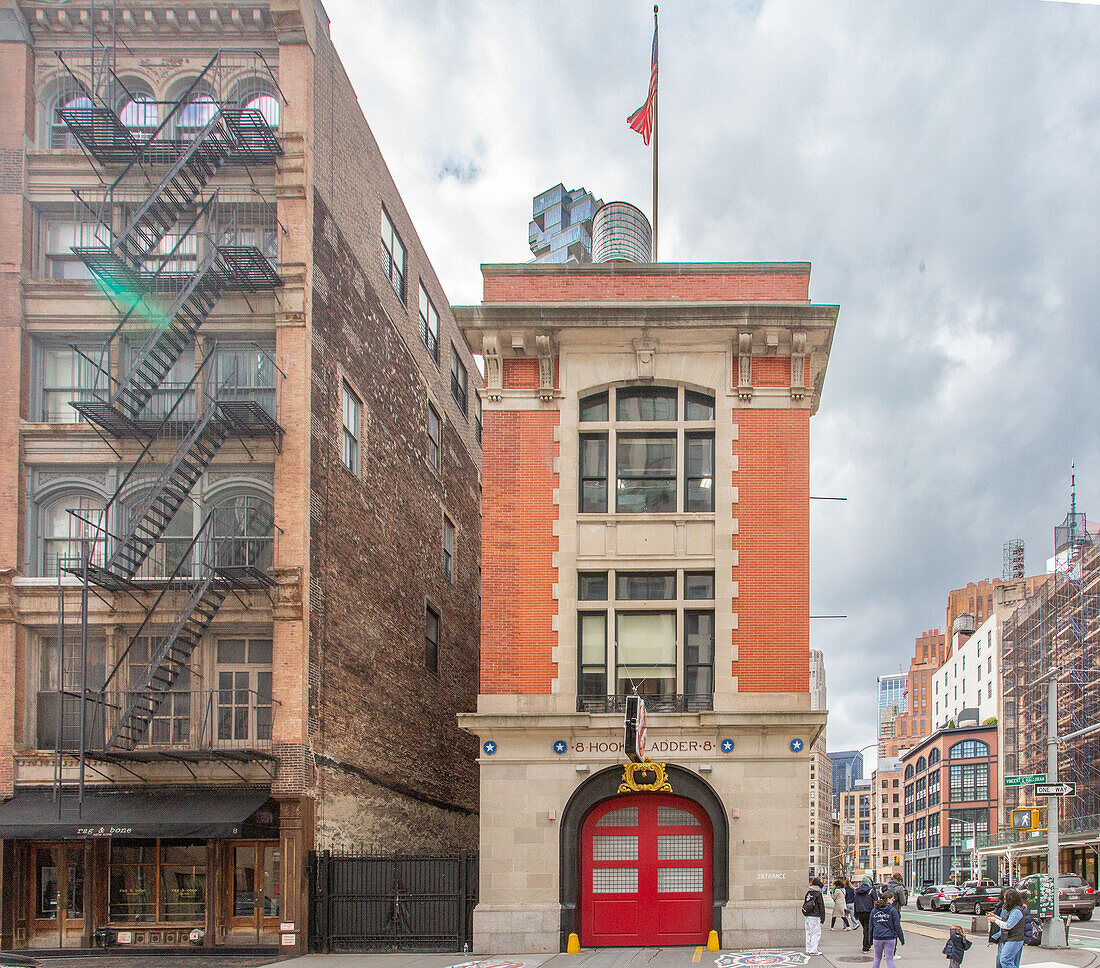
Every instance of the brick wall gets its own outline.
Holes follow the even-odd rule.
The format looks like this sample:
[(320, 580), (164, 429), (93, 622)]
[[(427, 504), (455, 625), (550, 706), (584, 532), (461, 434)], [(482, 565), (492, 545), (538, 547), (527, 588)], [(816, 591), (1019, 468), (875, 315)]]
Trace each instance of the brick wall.
[(767, 300), (808, 300), (809, 265), (787, 269), (775, 267), (724, 273), (692, 271), (690, 266), (651, 266), (644, 269), (629, 267), (625, 271), (610, 265), (572, 268), (566, 274), (557, 267), (524, 268), (523, 274), (493, 272), (494, 266), (484, 266), (484, 302), (640, 301)]
[(733, 447), (739, 463), (732, 482), (738, 489), (738, 502), (732, 510), (739, 523), (734, 542), (739, 561), (733, 572), (740, 596), (732, 603), (739, 620), (732, 636), (738, 655), (732, 666), (740, 692), (807, 692), (809, 687), (809, 410), (742, 409), (733, 414), (740, 431)]
[[(559, 545), (552, 528), (559, 513), (552, 497), (558, 482), (553, 465), (559, 449), (553, 433), (559, 422), (558, 411), (486, 411), (484, 425), (483, 552), (483, 598), (481, 652), (481, 691), (486, 694), (549, 694), (557, 666), (550, 657), (558, 639), (551, 620), (557, 609), (551, 591), (557, 572), (551, 560)], [(517, 378), (526, 370), (512, 366)]]
[[(393, 810), (404, 810), (402, 789), (465, 810), (477, 809), (476, 740), (457, 729), (456, 713), (475, 708), (478, 663), (478, 568), (480, 545), (478, 470), (451, 419), (445, 417), (440, 474), (427, 465), (427, 392), (424, 379), (405, 341), (387, 316), (349, 242), (319, 195), (315, 195), (312, 383), (310, 677), (310, 719), (316, 752), (393, 792)], [(342, 384), (345, 379), (363, 402), (361, 472), (358, 479), (341, 460)], [(425, 600), (430, 600), (441, 616), (438, 673), (425, 668)], [(442, 524), (444, 511), (456, 525), (456, 582), (447, 583), (442, 570)], [(323, 803), (327, 794), (321, 777), (319, 795)]]

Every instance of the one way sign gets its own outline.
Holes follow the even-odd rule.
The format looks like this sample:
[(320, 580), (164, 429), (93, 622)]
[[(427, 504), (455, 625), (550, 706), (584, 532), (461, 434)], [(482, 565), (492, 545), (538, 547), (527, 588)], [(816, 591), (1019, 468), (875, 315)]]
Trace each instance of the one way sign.
[(1058, 783), (1036, 784), (1034, 788), (1034, 795), (1037, 797), (1055, 797), (1076, 796), (1076, 782), (1060, 782)]

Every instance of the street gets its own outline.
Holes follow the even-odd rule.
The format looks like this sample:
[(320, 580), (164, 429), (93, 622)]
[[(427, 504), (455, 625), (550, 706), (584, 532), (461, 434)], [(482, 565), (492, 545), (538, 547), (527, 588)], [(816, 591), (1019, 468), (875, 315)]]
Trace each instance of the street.
[[(965, 926), (971, 919), (971, 915), (952, 914), (948, 911), (940, 912), (918, 911), (910, 905), (903, 913), (903, 924), (925, 924), (935, 926), (949, 926), (953, 924), (961, 923)], [(1095, 920), (1087, 922), (1071, 919), (1069, 926), (1068, 938), (1071, 946), (1081, 948), (1100, 949), (1100, 921)]]

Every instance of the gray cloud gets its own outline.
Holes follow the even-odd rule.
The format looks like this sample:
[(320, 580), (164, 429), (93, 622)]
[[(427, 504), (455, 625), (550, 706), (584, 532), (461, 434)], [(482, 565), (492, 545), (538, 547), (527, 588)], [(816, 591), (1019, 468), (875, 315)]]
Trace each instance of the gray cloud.
[[(814, 622), (813, 643), (827, 654), (831, 747), (863, 746), (875, 737), (875, 675), (907, 666), (915, 635), (943, 623), (946, 590), (1000, 572), (1002, 541), (1020, 535), (1027, 543), (1029, 573), (1043, 569), (1054, 522), (1065, 514), (1070, 460), (1077, 459), (1081, 505), (1100, 517), (1100, 455), (1097, 450), (1100, 178), (1100, 92), (1095, 73), (1100, 13), (1094, 6), (1026, 1), (766, 0), (752, 5), (685, 2), (663, 4), (661, 24), (661, 258), (668, 260), (812, 260), (812, 298), (842, 307), (813, 443), (812, 492), (847, 495), (848, 503), (815, 503), (812, 509), (813, 611), (848, 613), (846, 622)], [(331, 0), (332, 31), (376, 135), (453, 303), (480, 300), (480, 261), (525, 261), (531, 195), (560, 181), (649, 207), (649, 154), (624, 120), (646, 95), (651, 3), (415, 2)], [(473, 158), (477, 178), (456, 177)]]

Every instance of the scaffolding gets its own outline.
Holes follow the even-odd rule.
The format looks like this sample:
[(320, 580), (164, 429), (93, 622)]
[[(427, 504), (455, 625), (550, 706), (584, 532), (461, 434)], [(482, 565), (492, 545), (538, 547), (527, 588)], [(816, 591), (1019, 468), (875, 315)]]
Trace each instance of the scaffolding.
[[(192, 535), (172, 526), (223, 444), (233, 437), (248, 455), (258, 439), (280, 448), (283, 432), (276, 416), (282, 370), (260, 346), (208, 342), (188, 379), (176, 376), (195, 352), (200, 329), (224, 294), (272, 292), (283, 284), (276, 265), (280, 232), (275, 203), (256, 188), (250, 168), (273, 165), (283, 150), (274, 129), (283, 100), (275, 75), (259, 52), (218, 50), (176, 100), (165, 104), (128, 90), (115, 69), (115, 42), (97, 42), (94, 32), (87, 52), (57, 54), (81, 96), (57, 112), (97, 173), (99, 188), (73, 191), (80, 232), (72, 249), (118, 312), (117, 324), (97, 352), (72, 346), (96, 379), (70, 404), (129, 468), (102, 511), (70, 510), (77, 540), (57, 562), (59, 662), (54, 783), (59, 812), (82, 807), (86, 765), (93, 760), (121, 763), (157, 758), (157, 746), (175, 747), (170, 758), (263, 759), (259, 737), (270, 746), (273, 697), (231, 698), (256, 727), (245, 749), (220, 729), (218, 691), (180, 689), (196, 646), (228, 596), (252, 590), (271, 593), (277, 529), (270, 509), (247, 508), (230, 521), (210, 510)], [(109, 670), (88, 659), (89, 602), (94, 595), (112, 609), (119, 595), (139, 604), (144, 617)], [(204, 742), (195, 743), (174, 733), (180, 707), (200, 717)], [(218, 172), (233, 167), (248, 173), (248, 188), (217, 188)], [(79, 614), (66, 629), (66, 576), (79, 587)], [(124, 494), (142, 497), (126, 506)]]
[[(1003, 633), (1004, 713), (1003, 734), (1005, 775), (1045, 773), (1047, 717), (1045, 685), (1035, 680), (1052, 668), (1061, 668), (1057, 707), (1057, 733), (1062, 737), (1100, 722), (1100, 547), (1084, 528), (1084, 516), (1073, 507), (1064, 524), (1055, 529), (1056, 569), (1049, 579), (1006, 620)], [(1077, 797), (1060, 798), (1060, 822), (1065, 832), (1097, 827), (1100, 819), (1100, 734), (1094, 732), (1060, 744), (1058, 756), (1058, 780), (1077, 782)], [(1030, 787), (1013, 787), (1004, 789), (1002, 825), (1009, 828), (1012, 808), (1028, 806), (1046, 807), (1035, 800)]]
[(1021, 579), (1025, 577), (1025, 547), (1024, 542), (1020, 537), (1005, 542), (1003, 549), (1003, 559), (1002, 578), (1006, 581)]

